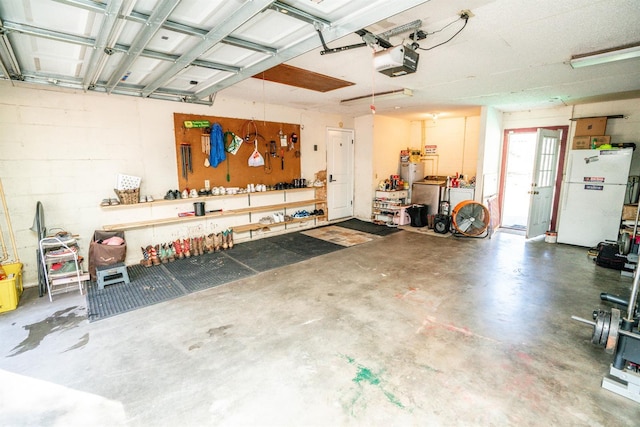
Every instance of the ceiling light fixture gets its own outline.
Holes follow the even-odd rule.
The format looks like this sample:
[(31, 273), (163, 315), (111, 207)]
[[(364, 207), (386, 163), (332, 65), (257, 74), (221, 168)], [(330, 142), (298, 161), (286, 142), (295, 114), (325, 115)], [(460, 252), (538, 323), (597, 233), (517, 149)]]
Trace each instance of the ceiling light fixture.
[(629, 59), (640, 57), (640, 43), (634, 43), (636, 44), (627, 45), (593, 52), (585, 54), (576, 55), (572, 56), (569, 62), (572, 68), (578, 68)]

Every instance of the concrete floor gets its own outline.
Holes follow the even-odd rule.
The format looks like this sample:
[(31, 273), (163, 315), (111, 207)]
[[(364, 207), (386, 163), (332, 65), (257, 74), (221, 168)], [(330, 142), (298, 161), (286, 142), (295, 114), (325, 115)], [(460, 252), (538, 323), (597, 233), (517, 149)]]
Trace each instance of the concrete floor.
[(213, 426), (274, 425), (280, 426), (535, 425), (639, 425), (640, 405), (599, 387), (612, 357), (590, 343), (591, 328), (569, 319), (572, 314), (587, 317), (600, 305), (599, 293), (604, 290), (627, 296), (632, 282), (615, 271), (594, 266), (582, 248), (526, 240), (522, 237), (500, 232), (491, 239), (440, 238), (403, 231), (387, 237), (160, 304), (88, 324), (85, 298), (73, 293), (58, 296), (52, 304), (29, 289), (17, 310), (0, 316), (0, 425)]

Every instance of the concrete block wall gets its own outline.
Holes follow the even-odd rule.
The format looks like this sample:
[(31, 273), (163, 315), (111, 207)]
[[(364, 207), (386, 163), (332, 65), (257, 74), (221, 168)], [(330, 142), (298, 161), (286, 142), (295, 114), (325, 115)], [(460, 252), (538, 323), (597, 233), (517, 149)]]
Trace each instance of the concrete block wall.
[[(34, 286), (37, 280), (36, 262), (37, 234), (31, 230), (37, 201), (43, 202), (47, 229), (60, 228), (80, 235), (80, 249), (88, 268), (87, 250), (94, 231), (106, 224), (120, 223), (126, 215), (122, 211), (101, 209), (101, 199), (117, 197), (113, 191), (118, 173), (142, 177), (141, 194), (162, 198), (168, 189), (177, 189), (176, 155), (174, 145), (173, 112), (259, 120), (268, 111), (269, 117), (264, 120), (301, 124), (301, 163), (303, 178), (312, 179), (315, 172), (326, 168), (325, 131), (327, 127), (352, 126), (353, 120), (336, 115), (324, 114), (285, 107), (218, 97), (212, 107), (113, 95), (42, 89), (23, 84), (0, 81), (0, 173), (20, 261), (24, 263), (24, 286)], [(166, 241), (182, 234), (186, 237), (192, 224), (187, 223), (125, 232), (128, 245), (127, 264), (136, 264), (141, 257), (139, 246)], [(0, 229), (6, 243), (11, 244), (5, 214), (0, 209)], [(13, 248), (9, 247), (9, 253), (13, 259)], [(319, 146), (317, 151), (312, 150), (314, 144)], [(212, 186), (225, 184), (211, 182)]]

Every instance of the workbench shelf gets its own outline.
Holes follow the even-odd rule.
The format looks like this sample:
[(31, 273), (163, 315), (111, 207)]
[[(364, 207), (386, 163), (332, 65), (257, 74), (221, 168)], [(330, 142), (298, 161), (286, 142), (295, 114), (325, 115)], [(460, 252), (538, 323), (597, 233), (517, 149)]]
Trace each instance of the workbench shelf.
[[(326, 213), (326, 200), (318, 198), (306, 199), (299, 199), (306, 192), (314, 192), (314, 188), (302, 188), (300, 189), (278, 190), (271, 191), (219, 196), (206, 196), (194, 198), (171, 200), (164, 200), (128, 205), (105, 206), (104, 209), (114, 209), (134, 207), (139, 207), (138, 211), (129, 213), (145, 217), (153, 217), (155, 213), (153, 209), (160, 210), (165, 206), (175, 210), (176, 204), (189, 205), (198, 202), (212, 201), (216, 209), (207, 212), (201, 216), (196, 216), (189, 211), (184, 216), (174, 215), (113, 224), (102, 225), (104, 231), (122, 231), (196, 221), (221, 219), (227, 217), (233, 217), (248, 216), (249, 222), (230, 226), (237, 232), (254, 231), (276, 226), (326, 219), (326, 215), (316, 215), (265, 225), (252, 221), (252, 214), (283, 211), (313, 206), (315, 210), (320, 206)], [(283, 200), (281, 203), (269, 203), (275, 199)], [(218, 207), (226, 204), (232, 207), (227, 209)]]

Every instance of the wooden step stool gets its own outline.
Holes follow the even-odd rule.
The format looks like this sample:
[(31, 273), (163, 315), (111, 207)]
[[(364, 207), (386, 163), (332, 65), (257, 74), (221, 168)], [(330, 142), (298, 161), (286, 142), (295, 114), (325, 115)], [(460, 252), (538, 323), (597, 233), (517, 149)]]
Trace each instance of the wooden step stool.
[(96, 269), (97, 281), (98, 287), (101, 291), (107, 285), (123, 282), (126, 284), (130, 283), (130, 281), (127, 270), (126, 265), (122, 262), (114, 264), (105, 266), (98, 266)]

